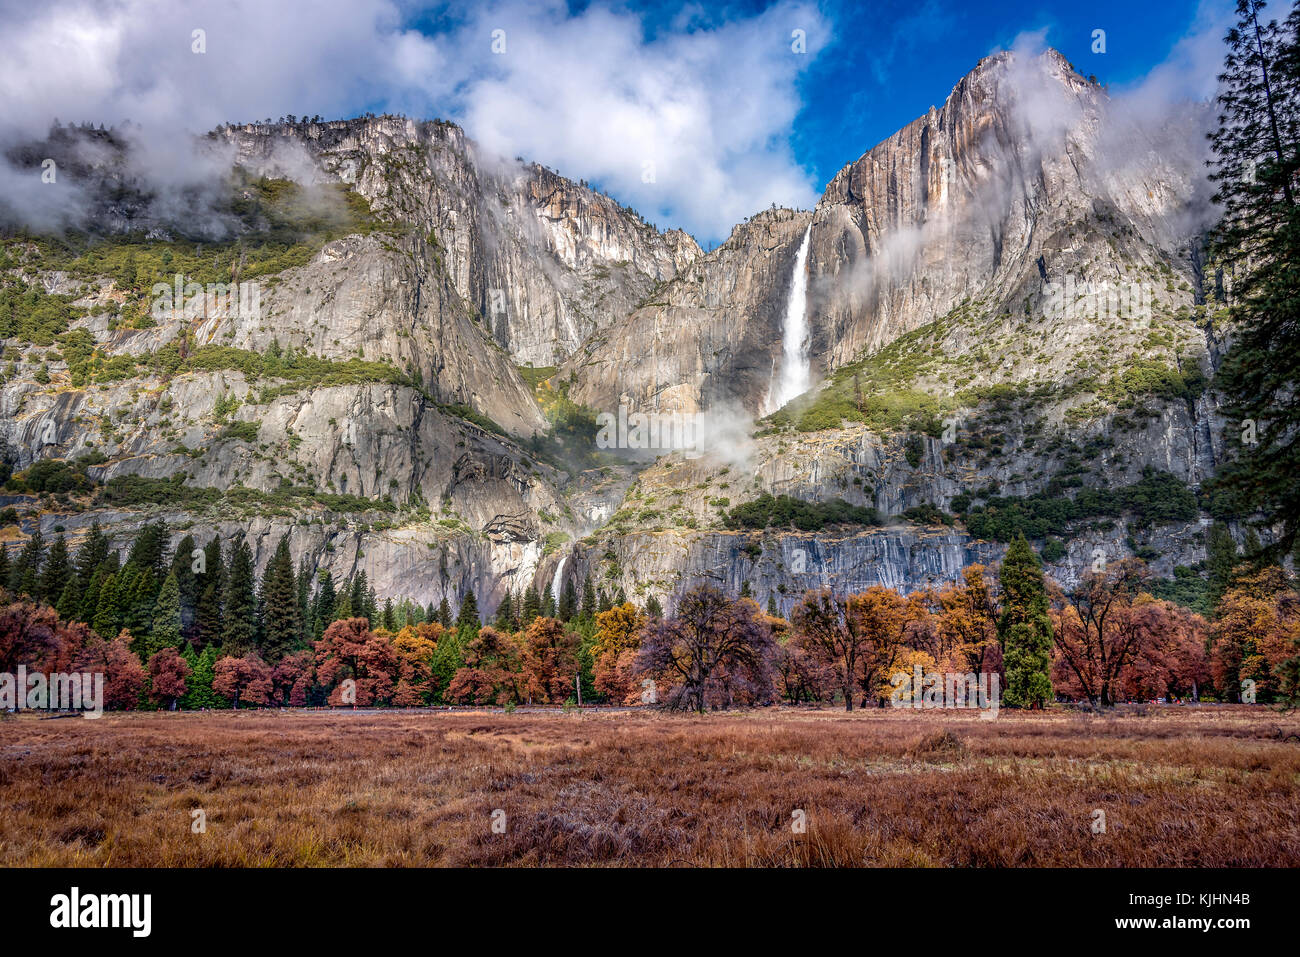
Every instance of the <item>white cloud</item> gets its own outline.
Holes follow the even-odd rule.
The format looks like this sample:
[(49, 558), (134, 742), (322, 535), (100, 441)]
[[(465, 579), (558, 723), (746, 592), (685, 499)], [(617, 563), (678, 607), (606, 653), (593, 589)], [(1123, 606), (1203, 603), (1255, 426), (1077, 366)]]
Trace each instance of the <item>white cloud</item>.
[[(829, 26), (814, 7), (788, 0), (758, 15), (713, 26), (686, 15), (652, 37), (638, 14), (597, 5), (571, 16), (562, 4), (510, 2), (470, 9), (433, 36), (411, 28), (418, 11), (388, 0), (263, 3), (252, 0), (118, 0), (110, 2), (0, 0), (0, 139), (41, 136), (55, 116), (66, 122), (137, 122), (147, 143), (172, 143), (220, 124), (308, 112), (335, 118), (369, 108), (456, 119), (490, 149), (543, 162), (572, 177), (593, 180), (664, 227), (679, 224), (710, 238), (726, 234), (734, 223), (768, 204), (809, 205), (817, 198), (812, 181), (794, 159), (788, 139), (801, 105), (796, 81), (825, 41)], [(506, 53), (492, 54), (492, 29), (505, 29)], [(805, 30), (807, 53), (791, 51), (793, 30)], [(192, 52), (194, 30), (205, 31), (206, 53)]]

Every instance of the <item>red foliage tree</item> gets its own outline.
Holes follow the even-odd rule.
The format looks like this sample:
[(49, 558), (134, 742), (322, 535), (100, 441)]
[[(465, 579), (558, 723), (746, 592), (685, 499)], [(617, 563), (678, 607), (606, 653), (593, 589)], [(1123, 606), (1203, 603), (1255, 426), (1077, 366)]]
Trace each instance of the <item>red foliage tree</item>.
[(83, 648), (73, 662), (72, 669), (81, 672), (100, 673), (104, 675), (104, 707), (123, 711), (133, 709), (138, 705), (140, 696), (148, 678), (148, 673), (138, 657), (131, 649), (132, 638), (129, 631), (123, 629), (113, 641), (104, 641), (95, 635)]
[(191, 672), (190, 666), (174, 647), (167, 647), (155, 653), (149, 660), (148, 667), (150, 678), (150, 697), (159, 704), (166, 702), (170, 710), (176, 709), (178, 699), (187, 693), (187, 679)]
[(227, 656), (218, 660), (214, 667), (213, 690), (231, 702), (233, 708), (238, 709), (242, 702), (262, 706), (271, 703), (273, 693), (272, 670), (255, 652), (247, 656), (238, 658)]

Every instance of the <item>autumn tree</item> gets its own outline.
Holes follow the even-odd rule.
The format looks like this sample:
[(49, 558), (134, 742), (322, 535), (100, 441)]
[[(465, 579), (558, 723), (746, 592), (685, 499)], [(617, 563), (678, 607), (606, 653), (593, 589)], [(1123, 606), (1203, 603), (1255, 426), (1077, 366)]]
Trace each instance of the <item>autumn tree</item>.
[(150, 677), (149, 688), (150, 697), (160, 705), (165, 703), (170, 710), (176, 710), (178, 700), (187, 693), (187, 680), (191, 673), (191, 667), (174, 646), (167, 646), (153, 654), (147, 664)]
[(684, 594), (672, 618), (652, 619), (645, 627), (633, 672), (667, 684), (659, 699), (669, 708), (687, 708), (703, 713), (707, 707), (728, 707), (737, 704), (770, 704), (774, 693), (770, 665), (774, 645), (770, 629), (757, 605), (748, 599), (731, 599), (715, 586), (703, 584)]
[(271, 703), (273, 692), (272, 670), (254, 651), (245, 656), (236, 658), (228, 655), (218, 660), (214, 667), (213, 691), (229, 701), (234, 709), (238, 709), (241, 703), (263, 706)]
[(829, 670), (830, 678), (842, 695), (846, 712), (852, 710), (855, 696), (860, 691), (864, 698), (876, 696), (882, 680), (887, 680), (905, 640), (907, 620), (905, 599), (892, 590), (881, 586), (873, 586), (863, 593), (839, 597), (828, 589), (808, 592), (792, 611), (791, 620), (798, 646), (814, 660)]
[[(1158, 640), (1163, 625), (1155, 608), (1135, 609), (1134, 604), (1148, 576), (1141, 560), (1126, 559), (1109, 565), (1103, 571), (1087, 573), (1077, 587), (1067, 592), (1058, 591), (1053, 632), (1063, 670), (1077, 686), (1079, 693), (1097, 707), (1114, 705), (1120, 675)], [(1011, 665), (1008, 659), (1008, 687), (1011, 681)]]

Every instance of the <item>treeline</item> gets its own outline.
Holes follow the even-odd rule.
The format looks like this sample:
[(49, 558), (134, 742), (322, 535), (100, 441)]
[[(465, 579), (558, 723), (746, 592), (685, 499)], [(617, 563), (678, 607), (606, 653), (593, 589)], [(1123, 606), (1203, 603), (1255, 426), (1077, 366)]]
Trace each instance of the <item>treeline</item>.
[(1180, 699), (1260, 702), (1294, 702), (1300, 685), (1300, 600), (1293, 576), (1278, 566), (1250, 565), (1233, 552), (1230, 566), (1217, 569), (1215, 610), (1210, 619), (1152, 595), (1149, 573), (1140, 559), (1118, 560), (1066, 590), (1045, 577), (1039, 558), (1023, 537), (1012, 543), (1000, 567), (969, 566), (960, 582), (903, 594), (880, 585), (843, 596), (826, 589), (805, 593), (785, 619), (769, 595), (766, 613), (746, 592), (734, 597), (708, 585), (684, 593), (671, 617), (651, 598), (644, 607), (570, 580), (557, 600), (549, 587), (508, 596), (487, 625), (469, 592), (454, 616), (445, 598), (437, 607), (378, 600), (362, 574), (336, 585), (330, 576), (293, 568), (284, 538), (257, 583), (248, 542), (236, 540), (226, 552), (216, 539), (198, 551), (188, 535), (168, 558), (162, 525), (144, 527), (120, 565), (97, 528), (71, 559), (60, 535), (46, 552), (35, 535), (6, 571), (10, 595), (0, 613), (0, 670), (102, 670), (108, 707), (398, 706), (641, 703), (701, 710), (777, 703), (858, 706), (887, 703), (898, 672), (998, 674), (1004, 707), (1041, 708), (1064, 698), (1103, 707), (1127, 700)]
[[(356, 680), (361, 704), (426, 705), (475, 698), (451, 693), (452, 679), (477, 652), (475, 642), (484, 626), (473, 591), (464, 593), (455, 612), (446, 598), (426, 606), (407, 599), (379, 601), (364, 571), (337, 583), (329, 571), (294, 565), (284, 536), (260, 576), (256, 576), (251, 546), (243, 536), (224, 543), (215, 536), (201, 547), (190, 534), (169, 551), (167, 526), (157, 521), (141, 528), (122, 560), (97, 522), (73, 554), (62, 531), (47, 545), (39, 527), (14, 555), (0, 547), (0, 584), (11, 634), (36, 630), (48, 636), (34, 643), (15, 640), (11, 646), (43, 649), (29, 660), (15, 650), (8, 654), (9, 671), (23, 663), (37, 670), (53, 659), (67, 665), (80, 655), (106, 666), (113, 706), (219, 707), (236, 704), (324, 705), (338, 682), (319, 683), (316, 672)], [(490, 625), (502, 634), (524, 634), (539, 618), (556, 623), (581, 652), (582, 667), (566, 679), (569, 694), (598, 698), (590, 653), (597, 615), (627, 601), (623, 593), (594, 588), (588, 578), (581, 592), (569, 581), (558, 598), (547, 588), (504, 597)], [(396, 670), (388, 683), (377, 681), (394, 651), (413, 647), (427, 650), (401, 688)], [(330, 665), (330, 653), (317, 662), (322, 647), (334, 648), (340, 641), (369, 648), (360, 658), (349, 655), (346, 666)], [(171, 694), (155, 695), (155, 673)], [(660, 615), (658, 603), (651, 597), (646, 610)]]

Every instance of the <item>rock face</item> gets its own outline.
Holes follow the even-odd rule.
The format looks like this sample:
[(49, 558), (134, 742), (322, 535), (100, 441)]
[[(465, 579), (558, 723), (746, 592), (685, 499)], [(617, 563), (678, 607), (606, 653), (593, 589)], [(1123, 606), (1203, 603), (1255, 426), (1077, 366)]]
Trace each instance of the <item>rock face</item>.
[[(904, 524), (903, 512), (992, 487), (1000, 495), (1033, 495), (1055, 479), (1099, 487), (1133, 483), (1151, 466), (1199, 487), (1224, 454), (1218, 412), (1202, 383), (1218, 360), (1198, 250), (1203, 198), (1199, 151), (1179, 142), (1176, 122), (1152, 129), (1051, 53), (1029, 61), (1002, 53), (984, 60), (936, 107), (838, 172), (813, 212), (773, 209), (754, 214), (708, 255), (682, 231), (659, 232), (610, 198), (538, 165), (486, 156), (457, 126), (394, 117), (225, 127), (209, 136), (214, 152), (257, 175), (346, 185), (368, 201), (383, 225), (327, 243), (310, 261), (260, 282), (260, 309), (248, 312), (203, 297), (161, 315), (150, 328), (117, 328), (102, 311), (78, 320), (107, 359), (136, 365), (114, 380), (77, 386), (63, 356), (6, 342), (15, 369), (0, 385), (0, 432), (11, 466), (95, 452), (91, 478), (183, 476), (187, 486), (236, 493), (213, 505), (76, 509), (54, 500), (19, 499), (22, 533), (63, 526), (74, 542), (97, 515), (123, 549), (143, 522), (162, 517), (180, 536), (248, 535), (260, 569), (285, 534), (294, 559), (345, 577), (363, 569), (380, 596), (457, 604), (468, 589), (489, 614), (505, 594), (556, 577), (672, 603), (685, 584), (706, 578), (788, 608), (805, 587), (915, 586), (956, 577), (964, 564), (997, 560), (1003, 546), (974, 540), (959, 527)], [(822, 379), (886, 347), (896, 388), (956, 411), (944, 436), (828, 420), (811, 432), (755, 421), (777, 374), (797, 249), (809, 228), (807, 317), (813, 378)], [(548, 442), (557, 395), (595, 413), (625, 410), (710, 415), (703, 455), (566, 463)], [(178, 343), (375, 364), (364, 374), (302, 385), (227, 367), (169, 375), (146, 360)], [(882, 528), (739, 532), (722, 527), (725, 510), (765, 492), (875, 507), (887, 521)], [(1122, 524), (1079, 532), (1052, 573), (1073, 582), (1098, 548), (1113, 558), (1151, 547), (1161, 575), (1202, 555), (1199, 521), (1132, 532)], [(107, 275), (86, 285), (49, 270), (38, 281), (89, 309), (123, 298)], [(1078, 290), (1101, 281), (1145, 296), (1146, 314), (1077, 306)], [(1174, 379), (1152, 392), (1146, 381), (1167, 364)], [(326, 503), (283, 496), (286, 487), (317, 491)], [(341, 495), (370, 500), (342, 511)], [(142, 225), (115, 208), (121, 228)], [(1124, 379), (1125, 362), (1147, 363)]]
[(379, 212), (414, 226), (426, 238), (452, 289), (483, 321), (516, 363), (543, 366), (558, 364), (591, 334), (628, 314), (657, 284), (670, 279), (702, 253), (693, 239), (679, 230), (661, 233), (607, 196), (540, 166), (486, 155), (457, 126), (391, 117), (369, 119), (294, 126), (252, 126), (229, 128), (222, 132), (236, 148), (239, 163), (261, 174), (295, 174), (304, 153), (320, 177), (336, 177), (354, 186)]

